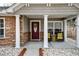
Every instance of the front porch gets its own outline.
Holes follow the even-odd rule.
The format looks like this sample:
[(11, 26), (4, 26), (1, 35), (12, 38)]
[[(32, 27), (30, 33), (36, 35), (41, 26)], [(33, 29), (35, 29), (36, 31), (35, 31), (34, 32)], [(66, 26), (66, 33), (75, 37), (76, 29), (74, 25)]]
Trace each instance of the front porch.
[[(76, 46), (76, 42), (75, 41), (71, 41), (74, 39), (70, 39), (66, 42), (51, 42), (53, 41), (49, 42), (48, 43), (48, 47), (51, 48), (78, 48)], [(28, 42), (24, 45), (20, 47), (23, 47), (28, 49), (32, 49), (45, 48), (43, 46), (43, 42), (29, 42), (31, 41)]]
[[(48, 18), (47, 19), (49, 20), (47, 21), (48, 27), (46, 26), (46, 21), (44, 25), (44, 20), (45, 20), (45, 18), (43, 19), (43, 16), (40, 16), (40, 15), (21, 15), (22, 18), (20, 19), (22, 22), (20, 23), (21, 25), (20, 27), (22, 28), (20, 30), (21, 30), (21, 33), (20, 33), (22, 35), (21, 37), (21, 42), (20, 42), (22, 45), (21, 47), (26, 47), (26, 48), (43, 48), (44, 47), (45, 48), (44, 46), (44, 43), (46, 45), (47, 44), (48, 47), (50, 48), (75, 48), (76, 47), (76, 40), (75, 40), (75, 43), (69, 42), (72, 41), (73, 39), (72, 39), (69, 41), (67, 36), (67, 30), (66, 30), (67, 23), (65, 23), (66, 22), (66, 19), (65, 18), (67, 18), (66, 16), (63, 18), (63, 17), (60, 17), (60, 18), (53, 18), (52, 16), (48, 16)], [(45, 32), (45, 34), (47, 34), (47, 37), (48, 37), (48, 30), (50, 26), (49, 24), (54, 21), (56, 22), (58, 21), (59, 22), (59, 21), (62, 21), (62, 23), (61, 26), (57, 27), (60, 28), (60, 30), (62, 30), (64, 34), (63, 34), (63, 41), (57, 42), (57, 41), (52, 41), (50, 42), (48, 41), (50, 39), (46, 38), (46, 35), (44, 35), (44, 32), (46, 29), (44, 30), (44, 27), (46, 26), (47, 27), (47, 32)], [(39, 27), (41, 27), (39, 28), (40, 31), (39, 31), (39, 38), (35, 40), (35, 39), (32, 39), (32, 33), (31, 33), (32, 29), (30, 25), (31, 25), (31, 21), (36, 22), (38, 21), (39, 22), (40, 21), (40, 24)], [(22, 35), (22, 31), (23, 33), (27, 33)], [(45, 36), (45, 39), (44, 39), (44, 36)], [(71, 20), (70, 18), (69, 20)], [(45, 42), (47, 40), (47, 42)], [(23, 44), (22, 42), (24, 42)], [(74, 44), (75, 44), (75, 47)], [(56, 31), (54, 30), (54, 31)], [(24, 36), (22, 37), (22, 36)], [(39, 40), (40, 39), (40, 41)], [(47, 16), (47, 15), (46, 16)], [(73, 18), (72, 18), (73, 19)], [(75, 39), (75, 38), (74, 38)], [(52, 40), (52, 39), (51, 39)], [(23, 41), (24, 40), (24, 41)], [(45, 40), (45, 41), (44, 40)]]

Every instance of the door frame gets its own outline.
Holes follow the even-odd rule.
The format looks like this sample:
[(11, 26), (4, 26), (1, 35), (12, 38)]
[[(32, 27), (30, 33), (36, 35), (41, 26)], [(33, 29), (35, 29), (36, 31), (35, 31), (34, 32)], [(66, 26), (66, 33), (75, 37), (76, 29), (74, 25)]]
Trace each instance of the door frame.
[[(41, 39), (40, 37), (42, 37), (40, 36), (40, 32), (41, 32), (41, 20), (30, 20), (30, 39), (31, 41), (36, 41), (34, 39), (32, 39), (32, 22), (39, 22), (39, 38), (38, 41), (40, 41)], [(37, 40), (37, 39), (36, 40)]]

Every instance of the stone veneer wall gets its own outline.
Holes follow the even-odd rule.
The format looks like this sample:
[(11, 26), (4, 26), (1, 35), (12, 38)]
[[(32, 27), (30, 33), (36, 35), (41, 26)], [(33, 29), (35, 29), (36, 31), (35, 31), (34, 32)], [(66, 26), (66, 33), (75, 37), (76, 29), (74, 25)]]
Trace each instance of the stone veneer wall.
[[(14, 47), (15, 43), (16, 39), (15, 40), (16, 28), (16, 20), (15, 16), (1, 16), (0, 18), (5, 18), (5, 38), (0, 39), (0, 45), (13, 45)], [(21, 45), (24, 45), (28, 40), (29, 36), (29, 32), (25, 32), (23, 31), (24, 27), (24, 16), (20, 16), (20, 33), (21, 35), (20, 36), (21, 40), (20, 41)]]
[(67, 31), (67, 37), (70, 38), (74, 39), (75, 41), (76, 37), (76, 28), (75, 28), (68, 26)]
[[(20, 41), (22, 46), (26, 43), (28, 42), (29, 34), (29, 32), (25, 32), (24, 29), (24, 22), (25, 16), (22, 15), (20, 18), (20, 27), (21, 25), (20, 29), (21, 33), (20, 31), (21, 35), (20, 38), (22, 39)], [(28, 29), (28, 28), (27, 27), (27, 29)]]
[(44, 32), (40, 32), (40, 38), (42, 42), (44, 38)]
[(5, 18), (5, 38), (0, 39), (0, 45), (11, 45), (15, 44), (15, 16), (3, 16), (5, 17), (0, 17), (1, 18)]

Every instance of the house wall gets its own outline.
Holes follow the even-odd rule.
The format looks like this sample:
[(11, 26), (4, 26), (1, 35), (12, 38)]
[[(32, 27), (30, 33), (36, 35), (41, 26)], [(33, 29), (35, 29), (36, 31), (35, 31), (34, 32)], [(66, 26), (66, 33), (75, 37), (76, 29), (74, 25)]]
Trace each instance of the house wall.
[(15, 44), (15, 24), (16, 26), (15, 22), (16, 24), (15, 20), (15, 16), (3, 16), (5, 17), (0, 17), (1, 18), (5, 18), (5, 38), (1, 39), (0, 40), (0, 45), (11, 45)]
[(29, 37), (29, 33), (28, 29), (29, 31), (28, 26), (28, 18), (26, 16), (22, 15), (20, 18), (20, 24), (21, 34), (21, 38), (20, 42), (21, 40), (21, 45), (23, 45), (27, 42), (28, 42)]
[(72, 39), (75, 40), (76, 40), (76, 31), (75, 20), (77, 19), (72, 20), (74, 19), (70, 20), (68, 20), (67, 23), (67, 37)]
[[(16, 28), (16, 20), (15, 16), (1, 16), (0, 18), (5, 18), (5, 38), (0, 39), (0, 45), (13, 45), (14, 47), (15, 43), (16, 39), (15, 40)], [(20, 41), (21, 45), (24, 45), (27, 41), (28, 43), (28, 37), (29, 39), (28, 33), (29, 35), (28, 29), (29, 31), (28, 26), (28, 21), (27, 17), (23, 16), (20, 16), (20, 35), (21, 33), (20, 37)]]

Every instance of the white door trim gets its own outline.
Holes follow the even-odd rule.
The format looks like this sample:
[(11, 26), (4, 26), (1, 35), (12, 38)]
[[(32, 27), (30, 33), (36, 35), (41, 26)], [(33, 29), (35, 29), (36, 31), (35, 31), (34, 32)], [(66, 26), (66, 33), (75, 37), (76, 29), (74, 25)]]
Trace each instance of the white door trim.
[(41, 20), (30, 20), (30, 40), (34, 40), (32, 38), (32, 22), (39, 22), (39, 42), (41, 39), (40, 40), (41, 35), (40, 37), (41, 27)]

